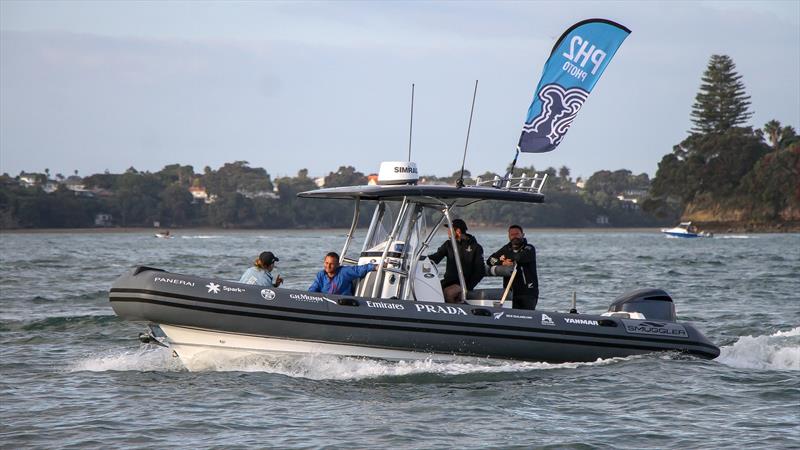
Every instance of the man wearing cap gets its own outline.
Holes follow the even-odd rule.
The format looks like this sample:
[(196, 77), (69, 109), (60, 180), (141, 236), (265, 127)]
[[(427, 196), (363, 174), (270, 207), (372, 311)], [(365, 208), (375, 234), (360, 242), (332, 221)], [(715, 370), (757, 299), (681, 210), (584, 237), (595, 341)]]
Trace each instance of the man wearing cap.
[[(448, 229), (448, 238), (451, 234), (455, 237), (464, 278), (467, 290), (473, 290), (485, 274), (485, 268), (483, 260), (483, 248), (472, 235), (467, 233), (467, 224), (461, 219), (454, 219), (452, 223), (452, 230)], [(462, 292), (456, 264), (453, 254), (453, 247), (449, 238), (440, 246), (436, 252), (428, 255), (429, 259), (437, 264), (447, 256), (447, 262), (444, 277), (441, 283), (446, 303), (462, 303)]]
[(272, 252), (266, 251), (261, 253), (254, 263), (254, 266), (247, 269), (241, 277), (239, 281), (240, 283), (272, 287), (278, 287), (282, 284), (283, 280), (278, 274), (276, 278), (273, 278), (272, 271), (279, 260)]

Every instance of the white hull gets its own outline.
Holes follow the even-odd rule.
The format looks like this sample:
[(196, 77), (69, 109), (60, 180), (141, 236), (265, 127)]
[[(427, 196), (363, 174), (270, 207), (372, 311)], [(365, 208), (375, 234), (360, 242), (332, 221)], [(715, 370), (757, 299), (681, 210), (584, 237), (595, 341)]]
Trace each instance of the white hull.
[(307, 341), (271, 338), (165, 325), (160, 325), (161, 329), (167, 337), (168, 343), (188, 370), (192, 371), (205, 369), (222, 359), (233, 359), (245, 357), (249, 355), (267, 355), (278, 356), (283, 355), (322, 354), (373, 358), (391, 360), (423, 360), (446, 361), (460, 358), (454, 355), (426, 353), (359, 346), (353, 346)]
[(661, 232), (665, 234), (669, 237), (684, 238), (695, 238), (700, 237), (697, 233), (690, 233), (684, 230), (678, 229), (662, 229)]

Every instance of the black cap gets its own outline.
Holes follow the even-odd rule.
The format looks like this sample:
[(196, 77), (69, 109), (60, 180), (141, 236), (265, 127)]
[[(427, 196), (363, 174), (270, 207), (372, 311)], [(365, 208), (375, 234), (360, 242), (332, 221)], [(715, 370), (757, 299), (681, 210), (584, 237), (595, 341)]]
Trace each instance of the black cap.
[(264, 252), (263, 252), (259, 255), (259, 259), (263, 265), (267, 266), (274, 263), (279, 261), (279, 258), (275, 257), (275, 256), (272, 252), (266, 251)]
[[(467, 226), (464, 220), (460, 219), (456, 219), (452, 221), (453, 228), (459, 229), (463, 232), (467, 232)], [(448, 227), (447, 223), (443, 226)]]

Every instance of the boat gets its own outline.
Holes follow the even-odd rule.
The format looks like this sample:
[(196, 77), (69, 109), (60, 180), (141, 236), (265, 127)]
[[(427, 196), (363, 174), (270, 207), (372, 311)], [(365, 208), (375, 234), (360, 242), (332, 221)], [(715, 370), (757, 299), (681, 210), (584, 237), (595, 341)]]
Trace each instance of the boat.
[(166, 239), (170, 239), (174, 237), (175, 236), (171, 235), (169, 230), (167, 230), (167, 231), (155, 233), (155, 237), (158, 238)]
[(712, 233), (697, 230), (697, 228), (690, 222), (682, 222), (675, 227), (667, 229), (661, 229), (661, 232), (669, 237), (686, 238), (713, 237)]
[[(336, 295), (292, 289), (248, 285), (229, 280), (169, 272), (160, 268), (139, 266), (115, 281), (108, 292), (111, 305), (118, 317), (147, 324), (150, 330), (139, 335), (142, 342), (170, 347), (189, 370), (199, 370), (221, 359), (256, 355), (291, 355), (320, 354), (400, 360), (448, 360), (464, 358), (558, 363), (585, 362), (657, 352), (677, 352), (713, 360), (721, 351), (690, 323), (678, 321), (673, 298), (660, 288), (645, 288), (627, 292), (612, 300), (607, 311), (590, 314), (577, 313), (575, 298), (569, 312), (514, 309), (507, 290), (480, 286), (468, 291), (459, 259), (455, 259), (461, 291), (461, 303), (445, 303), (437, 266), (427, 256), (434, 241), (446, 226), (452, 227), (459, 209), (480, 201), (542, 204), (547, 174), (514, 175), (513, 167), (520, 152), (546, 152), (558, 146), (600, 73), (630, 30), (602, 18), (579, 22), (564, 33), (552, 51), (528, 114), (511, 168), (507, 175), (465, 182), (463, 176), (453, 185), (431, 185), (419, 183), (418, 166), (409, 160), (381, 162), (376, 185), (333, 187), (299, 193), (298, 197), (315, 201), (348, 200), (354, 205), (352, 221), (340, 252), (342, 265), (376, 264), (376, 269), (355, 283), (352, 295)], [(576, 43), (591, 64), (583, 72), (562, 61)], [(373, 207), (369, 226), (360, 237), (357, 226), (364, 203)], [(491, 276), (514, 276), (515, 266), (490, 271)], [(456, 249), (454, 236), (449, 243)]]
[[(326, 200), (345, 199), (353, 201), (353, 219), (341, 252), (345, 264), (377, 263), (378, 269), (357, 282), (352, 297), (242, 284), (234, 281), (173, 273), (150, 267), (138, 267), (114, 282), (108, 294), (115, 313), (124, 319), (149, 323), (151, 331), (142, 337), (145, 342), (158, 342), (173, 349), (188, 369), (199, 369), (210, 360), (254, 354), (294, 354), (317, 353), (398, 360), (421, 359), (446, 360), (461, 357), (554, 362), (578, 362), (664, 351), (682, 352), (704, 358), (716, 358), (720, 351), (691, 324), (678, 322), (672, 298), (662, 289), (642, 289), (621, 295), (600, 315), (512, 309), (503, 289), (479, 288), (468, 292), (461, 304), (444, 303), (437, 266), (425, 257), (443, 224), (452, 225), (455, 210), (477, 201), (506, 201), (522, 203), (542, 203), (545, 175), (506, 180), (503, 188), (496, 187), (497, 180), (478, 181), (465, 187), (414, 184), (417, 166), (408, 162), (383, 162), (378, 179), (387, 184), (318, 189), (298, 194), (301, 198)], [(352, 249), (361, 203), (375, 203), (372, 218), (360, 250)], [(401, 174), (386, 181), (383, 174)]]

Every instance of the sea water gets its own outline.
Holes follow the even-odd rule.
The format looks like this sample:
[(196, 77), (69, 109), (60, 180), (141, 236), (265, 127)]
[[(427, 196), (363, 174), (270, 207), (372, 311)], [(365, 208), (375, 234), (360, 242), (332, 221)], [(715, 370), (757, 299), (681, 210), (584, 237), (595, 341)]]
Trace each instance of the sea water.
[[(563, 232), (528, 230), (527, 237), (537, 250), (541, 294), (538, 309), (567, 311), (575, 291), (580, 312), (603, 312), (616, 295), (641, 287), (663, 288), (675, 298), (679, 320), (692, 322), (722, 349), (719, 358), (709, 361), (668, 353), (568, 364), (477, 360), (393, 362), (312, 354), (292, 357), (251, 357), (207, 362), (207, 371), (189, 373), (168, 349), (139, 343), (137, 336), (146, 326), (117, 319), (108, 303), (108, 290), (114, 279), (135, 265), (148, 265), (180, 273), (236, 280), (262, 250), (275, 251), (285, 287), (306, 289), (328, 251), (339, 251), (344, 239), (344, 230), (228, 232), (175, 230), (175, 239), (155, 239), (152, 233), (0, 233), (0, 448), (48, 447), (101, 448), (209, 447), (504, 448), (798, 448), (800, 439), (800, 234), (721, 235), (710, 239), (667, 239), (657, 232)], [(471, 230), (488, 254), (506, 242), (504, 230)]]

